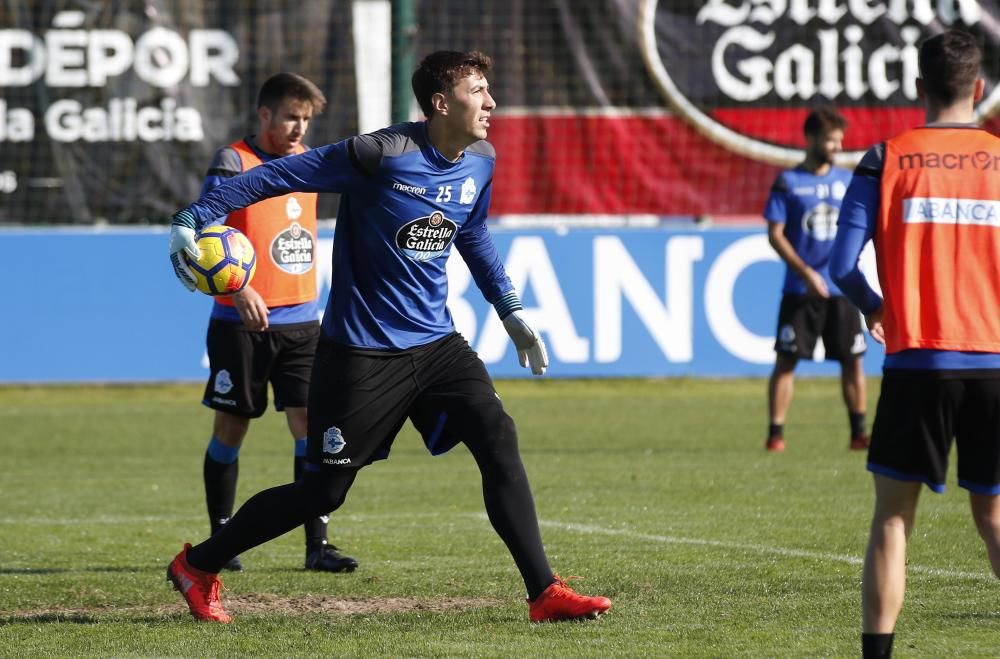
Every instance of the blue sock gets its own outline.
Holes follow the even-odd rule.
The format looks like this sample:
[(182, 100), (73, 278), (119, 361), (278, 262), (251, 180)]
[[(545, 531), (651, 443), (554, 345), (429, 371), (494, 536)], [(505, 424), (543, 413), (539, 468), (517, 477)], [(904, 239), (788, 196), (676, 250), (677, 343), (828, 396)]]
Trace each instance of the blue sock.
[(239, 447), (230, 447), (222, 443), (217, 437), (213, 436), (208, 444), (207, 452), (211, 459), (221, 464), (233, 464), (238, 460), (240, 449)]
[(294, 439), (294, 453), (295, 457), (302, 458), (306, 457), (307, 451), (307, 441), (306, 437), (301, 439)]

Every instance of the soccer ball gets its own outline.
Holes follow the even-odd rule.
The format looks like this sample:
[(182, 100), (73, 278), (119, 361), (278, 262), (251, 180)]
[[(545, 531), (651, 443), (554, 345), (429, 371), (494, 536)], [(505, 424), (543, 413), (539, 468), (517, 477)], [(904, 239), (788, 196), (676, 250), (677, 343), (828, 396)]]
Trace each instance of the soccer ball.
[(202, 292), (212, 296), (233, 294), (243, 289), (253, 278), (256, 268), (256, 257), (253, 245), (245, 235), (235, 228), (224, 225), (214, 225), (205, 228), (196, 235), (195, 240), (201, 252), (200, 256), (196, 261), (184, 252), (184, 258), (194, 277), (196, 287)]

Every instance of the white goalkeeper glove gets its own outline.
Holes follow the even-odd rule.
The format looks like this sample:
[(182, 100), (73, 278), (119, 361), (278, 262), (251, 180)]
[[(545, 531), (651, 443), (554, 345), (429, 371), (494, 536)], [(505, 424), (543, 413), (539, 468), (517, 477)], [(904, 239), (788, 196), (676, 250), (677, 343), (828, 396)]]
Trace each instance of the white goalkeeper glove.
[(194, 260), (200, 257), (200, 250), (195, 241), (195, 223), (193, 215), (188, 210), (182, 210), (175, 215), (171, 226), (169, 240), (169, 256), (175, 275), (182, 284), (190, 291), (196, 290), (195, 280), (190, 268), (183, 258), (182, 251)]
[(542, 338), (524, 319), (519, 310), (515, 310), (509, 313), (502, 321), (505, 329), (511, 338), (517, 350), (521, 367), (530, 366), (533, 375), (543, 375), (548, 365), (548, 358), (546, 348)]

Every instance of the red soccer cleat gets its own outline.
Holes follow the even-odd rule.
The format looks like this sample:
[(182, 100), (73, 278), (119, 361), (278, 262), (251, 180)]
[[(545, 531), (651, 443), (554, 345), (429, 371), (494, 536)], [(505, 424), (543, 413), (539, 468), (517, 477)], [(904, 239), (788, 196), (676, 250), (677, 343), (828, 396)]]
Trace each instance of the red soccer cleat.
[(578, 594), (569, 587), (558, 575), (554, 575), (556, 580), (546, 588), (534, 601), (528, 600), (530, 618), (532, 622), (543, 622), (589, 618), (593, 619), (608, 611), (612, 605), (611, 601), (605, 597), (591, 597)]
[(785, 449), (785, 443), (782, 437), (778, 435), (772, 435), (767, 439), (765, 447), (768, 452), (783, 452)]
[(869, 448), (870, 442), (870, 437), (866, 434), (860, 434), (852, 437), (849, 445), (851, 450), (864, 450)]
[(230, 623), (232, 619), (224, 610), (219, 595), (222, 583), (217, 574), (206, 572), (193, 567), (186, 561), (187, 551), (192, 547), (188, 542), (167, 567), (167, 579), (173, 583), (175, 589), (181, 592), (189, 607), (191, 613), (197, 621), (213, 621), (221, 623)]

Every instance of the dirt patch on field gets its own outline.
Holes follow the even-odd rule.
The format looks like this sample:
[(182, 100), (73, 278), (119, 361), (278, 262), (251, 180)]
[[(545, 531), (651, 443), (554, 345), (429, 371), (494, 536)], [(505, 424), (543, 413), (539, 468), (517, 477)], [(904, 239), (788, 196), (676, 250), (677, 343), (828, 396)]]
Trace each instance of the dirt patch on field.
[(314, 596), (306, 596), (293, 598), (266, 594), (229, 596), (225, 601), (226, 608), (233, 614), (280, 613), (294, 614), (315, 613), (349, 615), (406, 612), (446, 612), (461, 611), (500, 605), (500, 600), (483, 598), (444, 598), (440, 599), (380, 597), (357, 599), (343, 599)]

